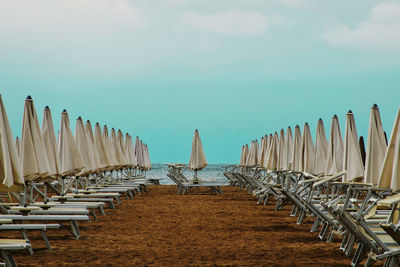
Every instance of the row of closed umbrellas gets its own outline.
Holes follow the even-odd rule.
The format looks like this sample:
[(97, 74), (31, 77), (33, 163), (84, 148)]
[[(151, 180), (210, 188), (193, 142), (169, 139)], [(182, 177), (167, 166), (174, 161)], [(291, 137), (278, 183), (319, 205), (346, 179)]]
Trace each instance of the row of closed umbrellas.
[(94, 132), (89, 119), (85, 124), (80, 116), (76, 121), (75, 136), (71, 131), (69, 118), (66, 110), (62, 111), (60, 129), (56, 138), (51, 112), (48, 106), (44, 109), (42, 126), (40, 129), (38, 118), (32, 98), (29, 95), (25, 101), (21, 138), (14, 141), (6, 111), (0, 94), (0, 177), (2, 181), (0, 189), (10, 191), (20, 191), (26, 181), (49, 180), (69, 176), (87, 176), (101, 172), (136, 168), (143, 171), (151, 169), (148, 147), (137, 137), (133, 146), (132, 136), (126, 133), (125, 138), (121, 130), (116, 131), (113, 127), (109, 133), (107, 126), (101, 127), (99, 123), (95, 123)]
[(363, 139), (358, 136), (353, 114), (350, 110), (346, 115), (345, 134), (343, 139), (340, 128), (338, 118), (335, 114), (332, 119), (329, 140), (327, 137), (322, 119), (318, 120), (314, 142), (311, 134), (309, 124), (305, 123), (302, 135), (299, 125), (295, 127), (293, 136), (291, 127), (287, 127), (286, 134), (283, 129), (278, 133), (263, 136), (259, 144), (257, 140), (252, 141), (249, 148), (247, 144), (243, 146), (239, 165), (246, 167), (253, 167), (258, 166), (273, 171), (288, 170), (305, 172), (320, 176), (334, 175), (345, 171), (344, 181), (360, 181), (373, 184), (383, 188), (392, 188), (394, 192), (400, 189), (400, 108), (396, 117), (389, 141), (387, 144), (386, 135), (383, 129), (378, 106), (375, 104), (371, 109), (366, 148), (365, 152)]

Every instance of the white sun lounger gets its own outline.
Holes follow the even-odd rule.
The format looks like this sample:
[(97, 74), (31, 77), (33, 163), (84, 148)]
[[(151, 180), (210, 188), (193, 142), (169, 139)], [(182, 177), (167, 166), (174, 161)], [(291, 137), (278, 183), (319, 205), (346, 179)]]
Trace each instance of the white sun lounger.
[(12, 250), (13, 251), (24, 249), (29, 249), (31, 246), (27, 240), (23, 239), (0, 239), (0, 252), (7, 266), (14, 267), (18, 266), (17, 265), (12, 254)]

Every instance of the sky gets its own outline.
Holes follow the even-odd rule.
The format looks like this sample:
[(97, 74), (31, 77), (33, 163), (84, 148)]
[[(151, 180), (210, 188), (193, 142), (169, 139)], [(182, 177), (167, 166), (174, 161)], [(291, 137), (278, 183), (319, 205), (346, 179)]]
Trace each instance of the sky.
[(14, 135), (20, 136), (24, 102), (27, 95), (32, 95), (40, 119), (45, 106), (49, 105), (52, 111), (55, 127), (59, 128), (61, 111), (65, 108), (69, 112), (72, 130), (77, 116), (139, 136), (148, 145), (152, 162), (189, 162), (192, 137), (195, 129), (199, 129), (208, 163), (234, 163), (239, 161), (242, 145), (262, 136), (298, 124), (302, 127), (308, 121), (314, 135), (318, 118), (323, 118), (328, 134), (332, 116), (337, 113), (344, 134), (345, 115), (349, 109), (353, 110), (359, 135), (367, 136), (370, 107), (376, 102), (380, 108), (384, 130), (390, 133), (400, 102), (400, 1), (346, 0), (139, 0), (0, 0), (0, 90)]

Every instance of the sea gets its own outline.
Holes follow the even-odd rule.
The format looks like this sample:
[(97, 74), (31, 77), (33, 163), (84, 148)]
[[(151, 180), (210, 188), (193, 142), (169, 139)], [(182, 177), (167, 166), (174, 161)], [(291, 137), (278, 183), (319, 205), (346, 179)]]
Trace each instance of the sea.
[[(200, 180), (205, 179), (208, 181), (214, 181), (219, 182), (228, 183), (227, 178), (222, 174), (225, 170), (225, 166), (229, 164), (210, 164), (205, 168), (197, 173)], [(168, 171), (167, 165), (162, 163), (152, 163), (152, 170), (148, 171), (146, 176), (149, 178), (161, 178), (160, 184), (168, 185), (175, 184), (167, 175)], [(186, 168), (183, 173), (189, 180), (194, 176), (194, 172)]]

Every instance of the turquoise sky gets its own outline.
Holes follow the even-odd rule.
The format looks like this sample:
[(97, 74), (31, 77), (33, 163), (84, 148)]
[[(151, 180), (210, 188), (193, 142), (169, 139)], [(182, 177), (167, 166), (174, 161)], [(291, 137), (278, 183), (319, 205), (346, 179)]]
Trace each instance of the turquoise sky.
[(348, 109), (353, 109), (359, 134), (366, 136), (370, 108), (375, 102), (380, 106), (385, 131), (390, 132), (400, 101), (400, 1), (342, 0), (155, 0), (138, 1), (118, 0), (18, 0), (0, 0), (0, 90), (11, 122), (14, 135), (20, 135), (24, 100), (28, 94), (32, 95), (40, 118), (44, 106), (49, 105), (53, 113), (54, 123), (58, 129), (62, 108), (68, 109), (73, 129), (78, 116), (138, 135), (149, 145), (152, 162), (188, 162), (194, 129), (198, 127), (208, 161), (212, 163), (230, 163), (239, 161), (241, 145), (261, 136), (291, 126), (308, 122), (313, 132), (318, 118), (322, 117), (328, 132), (332, 115), (337, 113), (344, 131), (345, 115)]

